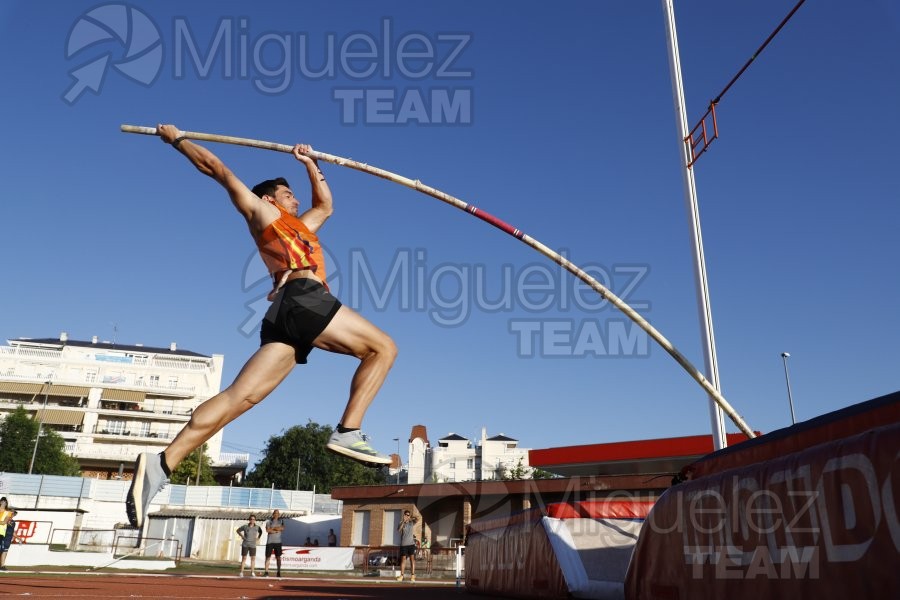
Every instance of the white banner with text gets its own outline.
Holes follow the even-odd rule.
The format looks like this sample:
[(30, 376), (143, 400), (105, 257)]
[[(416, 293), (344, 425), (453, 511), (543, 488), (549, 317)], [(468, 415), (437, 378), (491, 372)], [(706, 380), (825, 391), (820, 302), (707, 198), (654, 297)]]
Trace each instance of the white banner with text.
[(353, 570), (353, 558), (354, 548), (336, 547), (310, 547), (284, 546), (282, 560), (282, 570)]

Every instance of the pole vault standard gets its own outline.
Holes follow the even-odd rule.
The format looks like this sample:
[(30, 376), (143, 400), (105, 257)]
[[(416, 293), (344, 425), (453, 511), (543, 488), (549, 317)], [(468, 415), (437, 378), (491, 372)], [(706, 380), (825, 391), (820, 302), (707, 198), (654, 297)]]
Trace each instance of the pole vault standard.
[[(718, 366), (705, 257), (701, 228), (697, 189), (694, 171), (691, 167), (691, 149), (688, 144), (682, 143), (683, 179), (685, 202), (688, 215), (700, 327), (706, 376), (716, 390), (721, 390)], [(662, 0), (666, 21), (666, 28), (674, 104), (681, 140), (684, 140), (690, 136), (686, 114), (686, 108), (674, 13), (673, 0)], [(728, 446), (722, 410), (712, 397), (709, 402), (710, 419), (715, 451)]]
[[(739, 429), (750, 438), (756, 437), (755, 433), (722, 395), (691, 362), (678, 351), (675, 346), (630, 306), (572, 262), (542, 243), (494, 216), (453, 196), (422, 183), (365, 163), (317, 151), (311, 151), (308, 155), (314, 159), (349, 168), (385, 179), (423, 193), (471, 214), (516, 238), (558, 264), (586, 283), (602, 297), (621, 311), (656, 341), (707, 393), (722, 409)], [(265, 141), (206, 133), (181, 131), (180, 135), (188, 139), (245, 146), (287, 153), (291, 153), (294, 146)], [(158, 135), (156, 128), (130, 125), (121, 125), (122, 132), (149, 135)]]

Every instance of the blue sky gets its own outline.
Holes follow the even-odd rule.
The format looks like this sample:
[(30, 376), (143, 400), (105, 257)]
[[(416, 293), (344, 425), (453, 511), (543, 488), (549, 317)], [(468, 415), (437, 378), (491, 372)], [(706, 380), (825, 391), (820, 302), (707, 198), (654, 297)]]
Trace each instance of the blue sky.
[[(0, 8), (3, 94), (4, 272), (0, 333), (6, 338), (56, 336), (113, 339), (225, 355), (225, 385), (259, 344), (247, 321), (267, 287), (245, 226), (219, 187), (154, 138), (121, 134), (118, 125), (172, 122), (183, 128), (289, 143), (299, 141), (415, 178), (491, 212), (594, 272), (633, 304), (696, 365), (703, 365), (662, 12), (660, 2), (374, 3), (131, 2), (123, 9), (93, 2), (4, 2)], [(723, 394), (754, 429), (769, 431), (790, 424), (781, 352), (787, 351), (797, 417), (801, 420), (897, 390), (900, 282), (897, 273), (900, 179), (896, 165), (900, 135), (900, 9), (886, 0), (830, 1), (808, 2), (718, 105), (720, 137), (697, 165), (696, 173)], [(668, 355), (536, 252), (464, 213), (386, 181), (326, 164), (337, 211), (320, 233), (329, 251), (336, 294), (396, 339), (401, 356), (363, 423), (383, 451), (393, 451), (415, 423), (427, 425), (432, 442), (451, 431), (470, 437), (503, 432), (534, 448), (709, 433), (706, 395)], [(688, 113), (691, 124), (796, 2), (697, 1), (676, 3)], [(319, 352), (258, 407), (225, 429), (225, 450), (259, 452), (268, 437), (293, 424), (337, 422), (356, 361)], [(290, 157), (262, 150), (209, 146), (248, 183), (284, 174), (303, 198), (305, 177)], [(69, 73), (92, 65), (103, 81), (78, 83)], [(114, 37), (122, 13), (132, 25)], [(381, 300), (376, 287), (393, 286)]]

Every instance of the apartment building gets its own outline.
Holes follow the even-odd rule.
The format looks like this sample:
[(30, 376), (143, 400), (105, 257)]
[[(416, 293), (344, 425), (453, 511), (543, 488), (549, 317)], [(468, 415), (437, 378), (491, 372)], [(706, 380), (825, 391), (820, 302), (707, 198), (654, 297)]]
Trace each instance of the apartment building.
[[(66, 450), (79, 461), (84, 477), (107, 479), (129, 478), (133, 461), (140, 452), (160, 452), (180, 430), (198, 405), (220, 391), (224, 356), (209, 356), (178, 348), (174, 342), (168, 348), (120, 344), (93, 338), (89, 341), (73, 340), (64, 332), (57, 338), (7, 340), (7, 346), (0, 347), (0, 418), (22, 405), (44, 427), (57, 431), (66, 440)], [(242, 476), (249, 461), (249, 454), (222, 453), (222, 431), (208, 440), (208, 451), (214, 471), (220, 481)]]
[(521, 466), (524, 470), (525, 477), (530, 476), (529, 459), (529, 449), (519, 447), (517, 440), (503, 434), (487, 437), (486, 429), (482, 429), (480, 440), (476, 443), (463, 436), (453, 433), (437, 440), (437, 445), (431, 446), (427, 436), (427, 431), (424, 425), (417, 425), (412, 428), (409, 443), (407, 482), (411, 484), (498, 480), (502, 478), (504, 473), (512, 471)]

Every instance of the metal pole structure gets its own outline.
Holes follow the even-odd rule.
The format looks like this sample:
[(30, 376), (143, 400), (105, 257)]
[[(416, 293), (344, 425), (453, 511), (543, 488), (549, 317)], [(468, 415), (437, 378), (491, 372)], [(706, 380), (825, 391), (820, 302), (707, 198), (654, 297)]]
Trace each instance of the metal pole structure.
[(792, 425), (796, 423), (795, 416), (794, 407), (792, 399), (792, 394), (789, 376), (788, 371), (787, 360), (790, 356), (790, 354), (786, 352), (782, 352), (781, 356), (783, 360), (786, 381), (791, 417)]
[(203, 456), (203, 443), (197, 450), (198, 454), (198, 460), (196, 472), (195, 485), (199, 486), (200, 473), (202, 464)]
[(298, 455), (297, 462), (297, 469), (296, 478), (295, 491), (299, 491), (299, 481), (300, 477), (301, 461), (299, 456)]
[(53, 383), (49, 380), (45, 382), (46, 387), (44, 397), (43, 407), (40, 420), (38, 419), (39, 426), (30, 463), (29, 464), (28, 475), (32, 474), (33, 468), (36, 458), (36, 454), (41, 433), (44, 414), (43, 414), (46, 409), (50, 387)]
[(396, 476), (396, 482), (398, 486), (400, 483), (400, 473), (402, 462), (400, 455), (400, 438), (393, 438), (393, 441), (397, 441), (397, 448), (398, 464)]
[[(684, 190), (690, 228), (696, 288), (704, 354), (705, 374), (706, 378), (717, 392), (721, 391), (718, 369), (704, 253), (701, 230), (696, 185), (693, 170), (688, 166), (691, 161), (691, 150), (686, 140), (690, 134), (686, 113), (686, 107), (675, 23), (673, 0), (662, 0), (666, 23), (670, 71), (676, 115), (681, 143)], [(727, 446), (723, 411), (711, 394), (709, 405), (710, 418), (712, 430), (714, 449), (718, 450)]]

